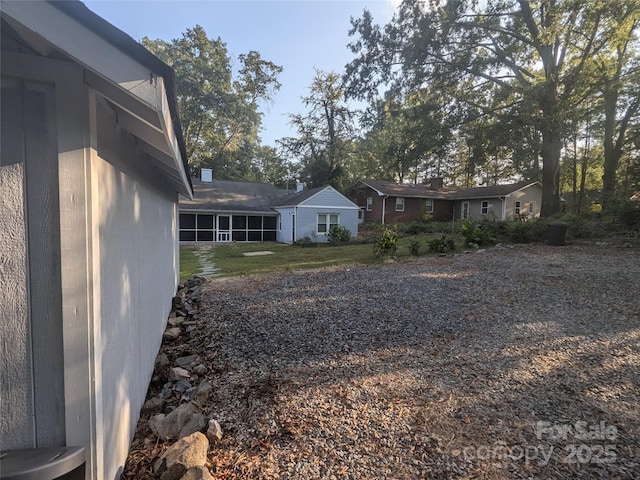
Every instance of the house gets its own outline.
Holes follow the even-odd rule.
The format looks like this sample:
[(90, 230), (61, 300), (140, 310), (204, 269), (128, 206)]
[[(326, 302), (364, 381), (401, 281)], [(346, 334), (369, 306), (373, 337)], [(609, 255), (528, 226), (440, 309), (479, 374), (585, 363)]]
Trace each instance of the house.
[(316, 242), (328, 242), (327, 235), (333, 226), (341, 226), (348, 229), (353, 237), (357, 237), (359, 207), (331, 186), (324, 186), (303, 191), (281, 198), (274, 208), (279, 214), (278, 241), (288, 243), (300, 240), (306, 237)]
[(202, 179), (192, 179), (194, 194), (193, 199), (181, 199), (179, 219), (180, 242), (277, 241), (278, 213), (271, 207), (284, 192), (264, 183), (212, 179), (210, 169), (203, 169)]
[(3, 1), (0, 6), (1, 56), (0, 254), (3, 263), (0, 272), (0, 337), (2, 341), (0, 369), (0, 442), (3, 450), (68, 446), (85, 447), (87, 480), (117, 479), (122, 471), (153, 369), (179, 276), (178, 241), (178, 196), (193, 196), (177, 109), (173, 71), (131, 38), (86, 8), (81, 2)]
[(181, 199), (180, 204), (180, 242), (232, 242), (276, 241), (288, 244), (305, 237), (321, 242), (327, 241), (327, 233), (333, 224), (347, 227), (356, 237), (358, 222), (358, 207), (330, 185), (305, 191), (299, 182), (295, 191), (289, 193), (264, 183), (212, 179), (211, 169), (202, 169), (200, 179), (193, 179), (194, 199)]
[(487, 186), (464, 189), (444, 186), (442, 178), (436, 178), (425, 184), (401, 184), (388, 181), (366, 180), (358, 181), (350, 195), (361, 209), (360, 222), (377, 222), (385, 224), (406, 223), (414, 221), (435, 220), (439, 221), (464, 218), (481, 218), (486, 215), (499, 220), (521, 219), (539, 216), (542, 193), (540, 182), (522, 182), (504, 185)]

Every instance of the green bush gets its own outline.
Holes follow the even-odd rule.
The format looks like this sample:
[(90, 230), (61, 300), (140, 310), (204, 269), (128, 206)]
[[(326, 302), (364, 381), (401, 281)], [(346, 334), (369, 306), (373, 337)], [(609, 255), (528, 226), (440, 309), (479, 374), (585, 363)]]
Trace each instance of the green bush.
[(465, 245), (477, 247), (491, 242), (491, 238), (483, 225), (483, 224), (472, 218), (467, 218), (462, 223), (461, 233), (465, 241)]
[(415, 239), (411, 239), (408, 247), (409, 251), (412, 256), (419, 256), (421, 253), (421, 244), (419, 240)]
[(331, 228), (328, 234), (328, 238), (329, 242), (347, 242), (351, 240), (351, 233), (349, 229), (345, 227), (339, 225), (335, 225), (331, 227)]
[(414, 222), (416, 221), (410, 223), (403, 226), (401, 231), (406, 235), (417, 235), (425, 233), (429, 233), (432, 231), (430, 224), (423, 222)]
[(398, 235), (396, 230), (385, 227), (373, 247), (375, 256), (377, 257), (381, 257), (395, 254), (397, 247)]
[(640, 201), (625, 201), (620, 207), (617, 213), (617, 217), (622, 226), (627, 229), (632, 230), (640, 230)]
[(505, 224), (506, 236), (506, 240), (513, 243), (522, 243), (541, 242), (545, 240), (546, 236), (548, 220), (533, 219), (535, 220), (521, 221), (501, 222)]
[(452, 239), (447, 237), (443, 234), (440, 238), (436, 238), (432, 239), (428, 242), (428, 248), (430, 252), (441, 253), (445, 253), (449, 250), (450, 251), (455, 250), (455, 244)]

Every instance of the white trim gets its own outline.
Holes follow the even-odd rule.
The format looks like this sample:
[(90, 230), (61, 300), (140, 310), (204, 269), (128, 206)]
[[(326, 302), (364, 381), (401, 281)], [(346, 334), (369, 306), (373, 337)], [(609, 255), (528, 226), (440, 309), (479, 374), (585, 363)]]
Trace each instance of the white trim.
[[(396, 196), (395, 199), (395, 212), (404, 212), (405, 210), (405, 203), (406, 198), (404, 197)], [(401, 204), (401, 208), (399, 208), (400, 202)], [(402, 200), (401, 201), (401, 202), (398, 201)]]

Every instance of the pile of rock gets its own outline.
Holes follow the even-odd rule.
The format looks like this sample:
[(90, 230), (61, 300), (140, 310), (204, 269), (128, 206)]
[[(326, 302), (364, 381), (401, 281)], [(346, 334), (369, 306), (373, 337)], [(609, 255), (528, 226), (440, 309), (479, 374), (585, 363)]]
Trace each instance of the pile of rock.
[(153, 464), (153, 473), (162, 480), (204, 480), (213, 478), (206, 467), (208, 451), (211, 443), (219, 442), (223, 435), (220, 423), (207, 412), (208, 398), (212, 388), (206, 377), (209, 370), (197, 353), (203, 351), (198, 344), (198, 324), (203, 320), (200, 315), (201, 286), (206, 280), (201, 277), (193, 277), (180, 285), (172, 301), (172, 308), (163, 337), (163, 344), (157, 358), (154, 373), (142, 414), (154, 436), (163, 441), (173, 443)]

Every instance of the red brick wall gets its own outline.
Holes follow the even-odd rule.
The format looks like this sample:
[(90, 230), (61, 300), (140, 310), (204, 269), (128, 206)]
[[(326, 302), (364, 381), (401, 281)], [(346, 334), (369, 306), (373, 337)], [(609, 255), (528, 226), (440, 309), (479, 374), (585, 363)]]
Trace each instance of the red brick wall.
[[(405, 206), (404, 211), (400, 212), (396, 211), (396, 197), (388, 197), (384, 199), (385, 207), (384, 220), (386, 224), (403, 223), (408, 223), (422, 220), (422, 216), (425, 212), (426, 208), (426, 200), (423, 198), (415, 198), (405, 197)], [(364, 222), (382, 222), (382, 216), (383, 197), (379, 196), (377, 192), (368, 187), (363, 187), (352, 191), (350, 197), (357, 205), (364, 209)], [(431, 219), (434, 221), (440, 221), (451, 220), (454, 202), (449, 200), (436, 200), (434, 202), (434, 211)], [(367, 197), (372, 197), (373, 201), (371, 212), (366, 210), (366, 203)]]

